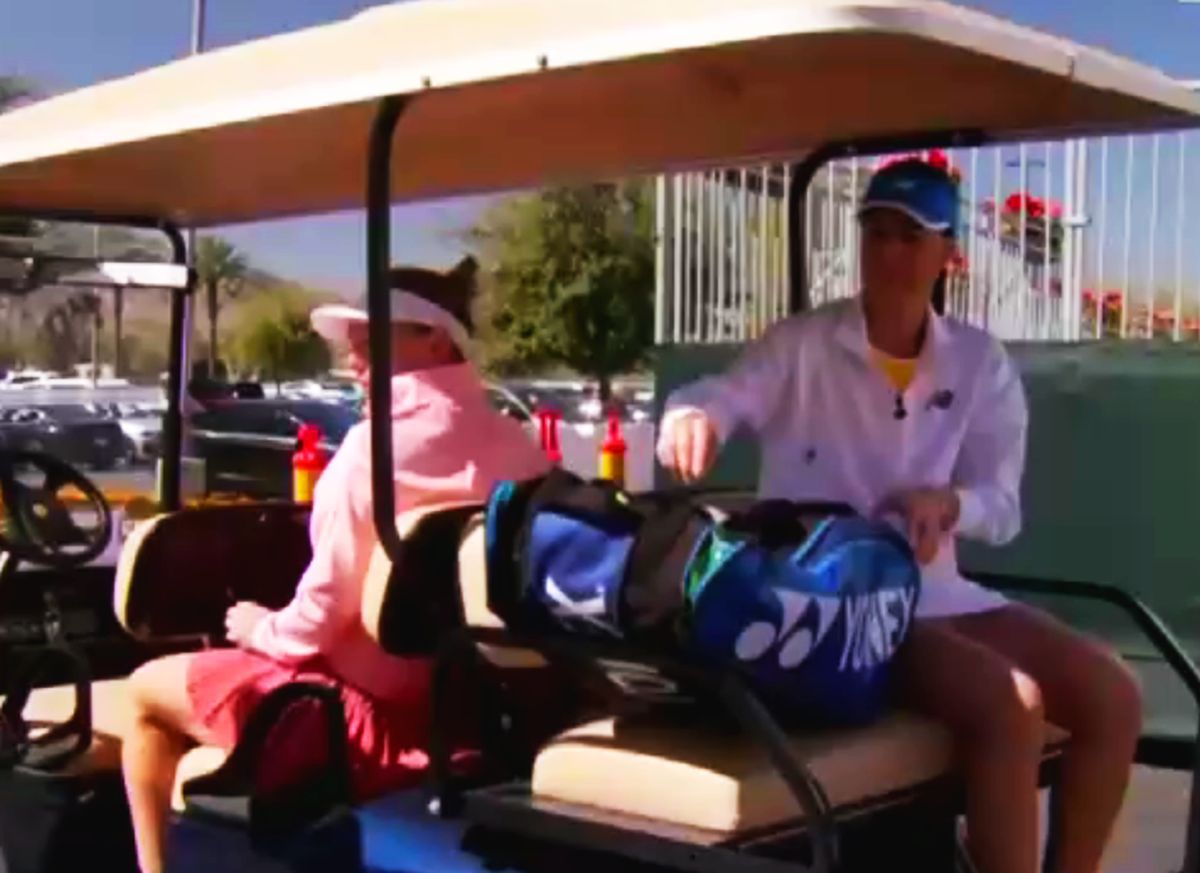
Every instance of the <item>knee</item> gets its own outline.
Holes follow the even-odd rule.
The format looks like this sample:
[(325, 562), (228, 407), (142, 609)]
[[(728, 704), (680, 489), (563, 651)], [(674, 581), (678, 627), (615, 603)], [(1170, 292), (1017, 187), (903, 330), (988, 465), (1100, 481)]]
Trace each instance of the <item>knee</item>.
[(976, 725), (977, 733), (991, 745), (1002, 745), (1011, 749), (1038, 754), (1044, 742), (1045, 722), (1045, 708), (1041, 688), (1033, 678), (1018, 669), (1009, 669), (989, 682), (988, 706), (980, 714)]
[(1141, 732), (1143, 721), (1143, 695), (1140, 681), (1135, 671), (1114, 652), (1097, 647), (1086, 672), (1079, 676), (1082, 703), (1074, 717), (1075, 724), (1065, 725), (1076, 737), (1099, 736), (1130, 744), (1135, 743)]

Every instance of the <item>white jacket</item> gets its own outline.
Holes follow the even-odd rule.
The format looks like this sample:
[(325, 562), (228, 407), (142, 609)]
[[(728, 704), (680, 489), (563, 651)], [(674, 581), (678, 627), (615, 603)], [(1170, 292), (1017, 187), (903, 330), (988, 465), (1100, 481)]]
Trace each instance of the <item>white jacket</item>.
[[(1027, 407), (1019, 376), (1003, 346), (986, 332), (933, 314), (912, 383), (902, 396), (907, 417), (896, 419), (896, 391), (871, 360), (860, 299), (831, 304), (778, 323), (748, 348), (727, 372), (680, 388), (668, 398), (658, 449), (660, 461), (666, 461), (666, 437), (675, 418), (689, 409), (701, 409), (711, 418), (723, 443), (739, 425), (758, 435), (762, 458), (759, 487), (761, 498), (842, 501), (869, 515), (891, 494), (908, 488), (954, 486), (962, 506), (955, 534), (1001, 546), (1017, 536), (1021, 523), (1020, 486), (1026, 445)], [(1005, 599), (959, 577), (953, 539), (949, 539), (924, 572), (919, 617), (978, 611), (1003, 604)]]

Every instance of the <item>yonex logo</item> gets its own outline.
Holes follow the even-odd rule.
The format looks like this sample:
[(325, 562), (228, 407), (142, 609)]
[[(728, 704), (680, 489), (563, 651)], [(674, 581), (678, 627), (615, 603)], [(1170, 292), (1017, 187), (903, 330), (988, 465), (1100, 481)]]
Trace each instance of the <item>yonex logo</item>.
[(783, 611), (781, 627), (777, 627), (768, 621), (753, 622), (741, 632), (735, 644), (736, 656), (743, 661), (756, 661), (778, 644), (778, 664), (785, 669), (792, 669), (803, 663), (827, 634), (840, 608), (840, 600), (786, 590), (774, 591)]
[(844, 639), (837, 669), (860, 671), (879, 665), (891, 657), (903, 638), (913, 614), (916, 597), (915, 590), (895, 589), (842, 599), (810, 595), (784, 590), (774, 592), (784, 613), (779, 626), (767, 621), (753, 622), (740, 633), (735, 643), (735, 653), (739, 660), (746, 662), (756, 661), (775, 650), (778, 665), (785, 670), (796, 669), (808, 659), (826, 637), (839, 615), (844, 616)]

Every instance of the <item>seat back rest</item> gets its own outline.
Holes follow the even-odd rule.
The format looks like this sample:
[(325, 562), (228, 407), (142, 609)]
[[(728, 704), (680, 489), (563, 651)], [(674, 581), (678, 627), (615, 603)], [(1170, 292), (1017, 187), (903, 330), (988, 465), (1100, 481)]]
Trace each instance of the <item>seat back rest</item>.
[(458, 557), (460, 544), (469, 523), (483, 511), (479, 503), (459, 503), (413, 509), (400, 514), (397, 519), (397, 529), (404, 547), (398, 562), (393, 564), (380, 545), (376, 546), (364, 582), (362, 610), (364, 624), (369, 634), (388, 652), (402, 656), (432, 655), (445, 635), (463, 626), (463, 609), (458, 582)]
[[(456, 504), (413, 509), (398, 516), (397, 527), (405, 547), (401, 566), (394, 567), (381, 548), (376, 546), (364, 585), (362, 608), (364, 624), (369, 634), (389, 652), (400, 655), (432, 654), (445, 633), (464, 627), (501, 629), (504, 623), (488, 607), (487, 592), (484, 514), (479, 504)], [(515, 669), (545, 667), (546, 659), (536, 652), (518, 647), (478, 645), (480, 653), (496, 667)]]
[(127, 540), (119, 557), (114, 594), (114, 611), (121, 624), (136, 638), (206, 635), (223, 638), (225, 612), (236, 601), (251, 600), (273, 609), (287, 605), (312, 555), (308, 528), (309, 507), (266, 503), (202, 507), (160, 515), (139, 523)]

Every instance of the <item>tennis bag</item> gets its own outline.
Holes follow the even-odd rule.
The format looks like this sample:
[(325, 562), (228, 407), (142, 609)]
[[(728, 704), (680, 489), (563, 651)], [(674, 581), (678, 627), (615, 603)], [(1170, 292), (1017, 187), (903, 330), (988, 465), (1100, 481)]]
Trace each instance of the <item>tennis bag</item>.
[(690, 564), (686, 597), (690, 612), (688, 650), (694, 657), (739, 665), (774, 712), (786, 720), (820, 724), (864, 724), (880, 715), (889, 702), (893, 660), (910, 629), (919, 592), (920, 574), (907, 540), (889, 524), (850, 514), (828, 515), (809, 529), (798, 522), (801, 506), (774, 500), (714, 528)]
[(683, 582), (688, 564), (713, 524), (709, 515), (691, 501), (662, 495), (631, 495), (604, 481), (590, 482), (557, 467), (542, 477), (522, 482), (500, 482), (493, 490), (486, 511), (487, 590), (489, 607), (514, 632), (530, 635), (567, 634), (630, 642), (656, 650), (677, 653), (686, 607)]
[(906, 540), (889, 525), (855, 516), (845, 507), (767, 501), (721, 520), (686, 495), (630, 495), (605, 482), (588, 482), (557, 468), (544, 477), (519, 483), (502, 482), (491, 492), (486, 515), (488, 605), (510, 630), (525, 635), (567, 634), (631, 643), (656, 652), (738, 668), (778, 715), (820, 723), (854, 723), (870, 720), (886, 705), (893, 656), (908, 633), (918, 593), (919, 573)]

